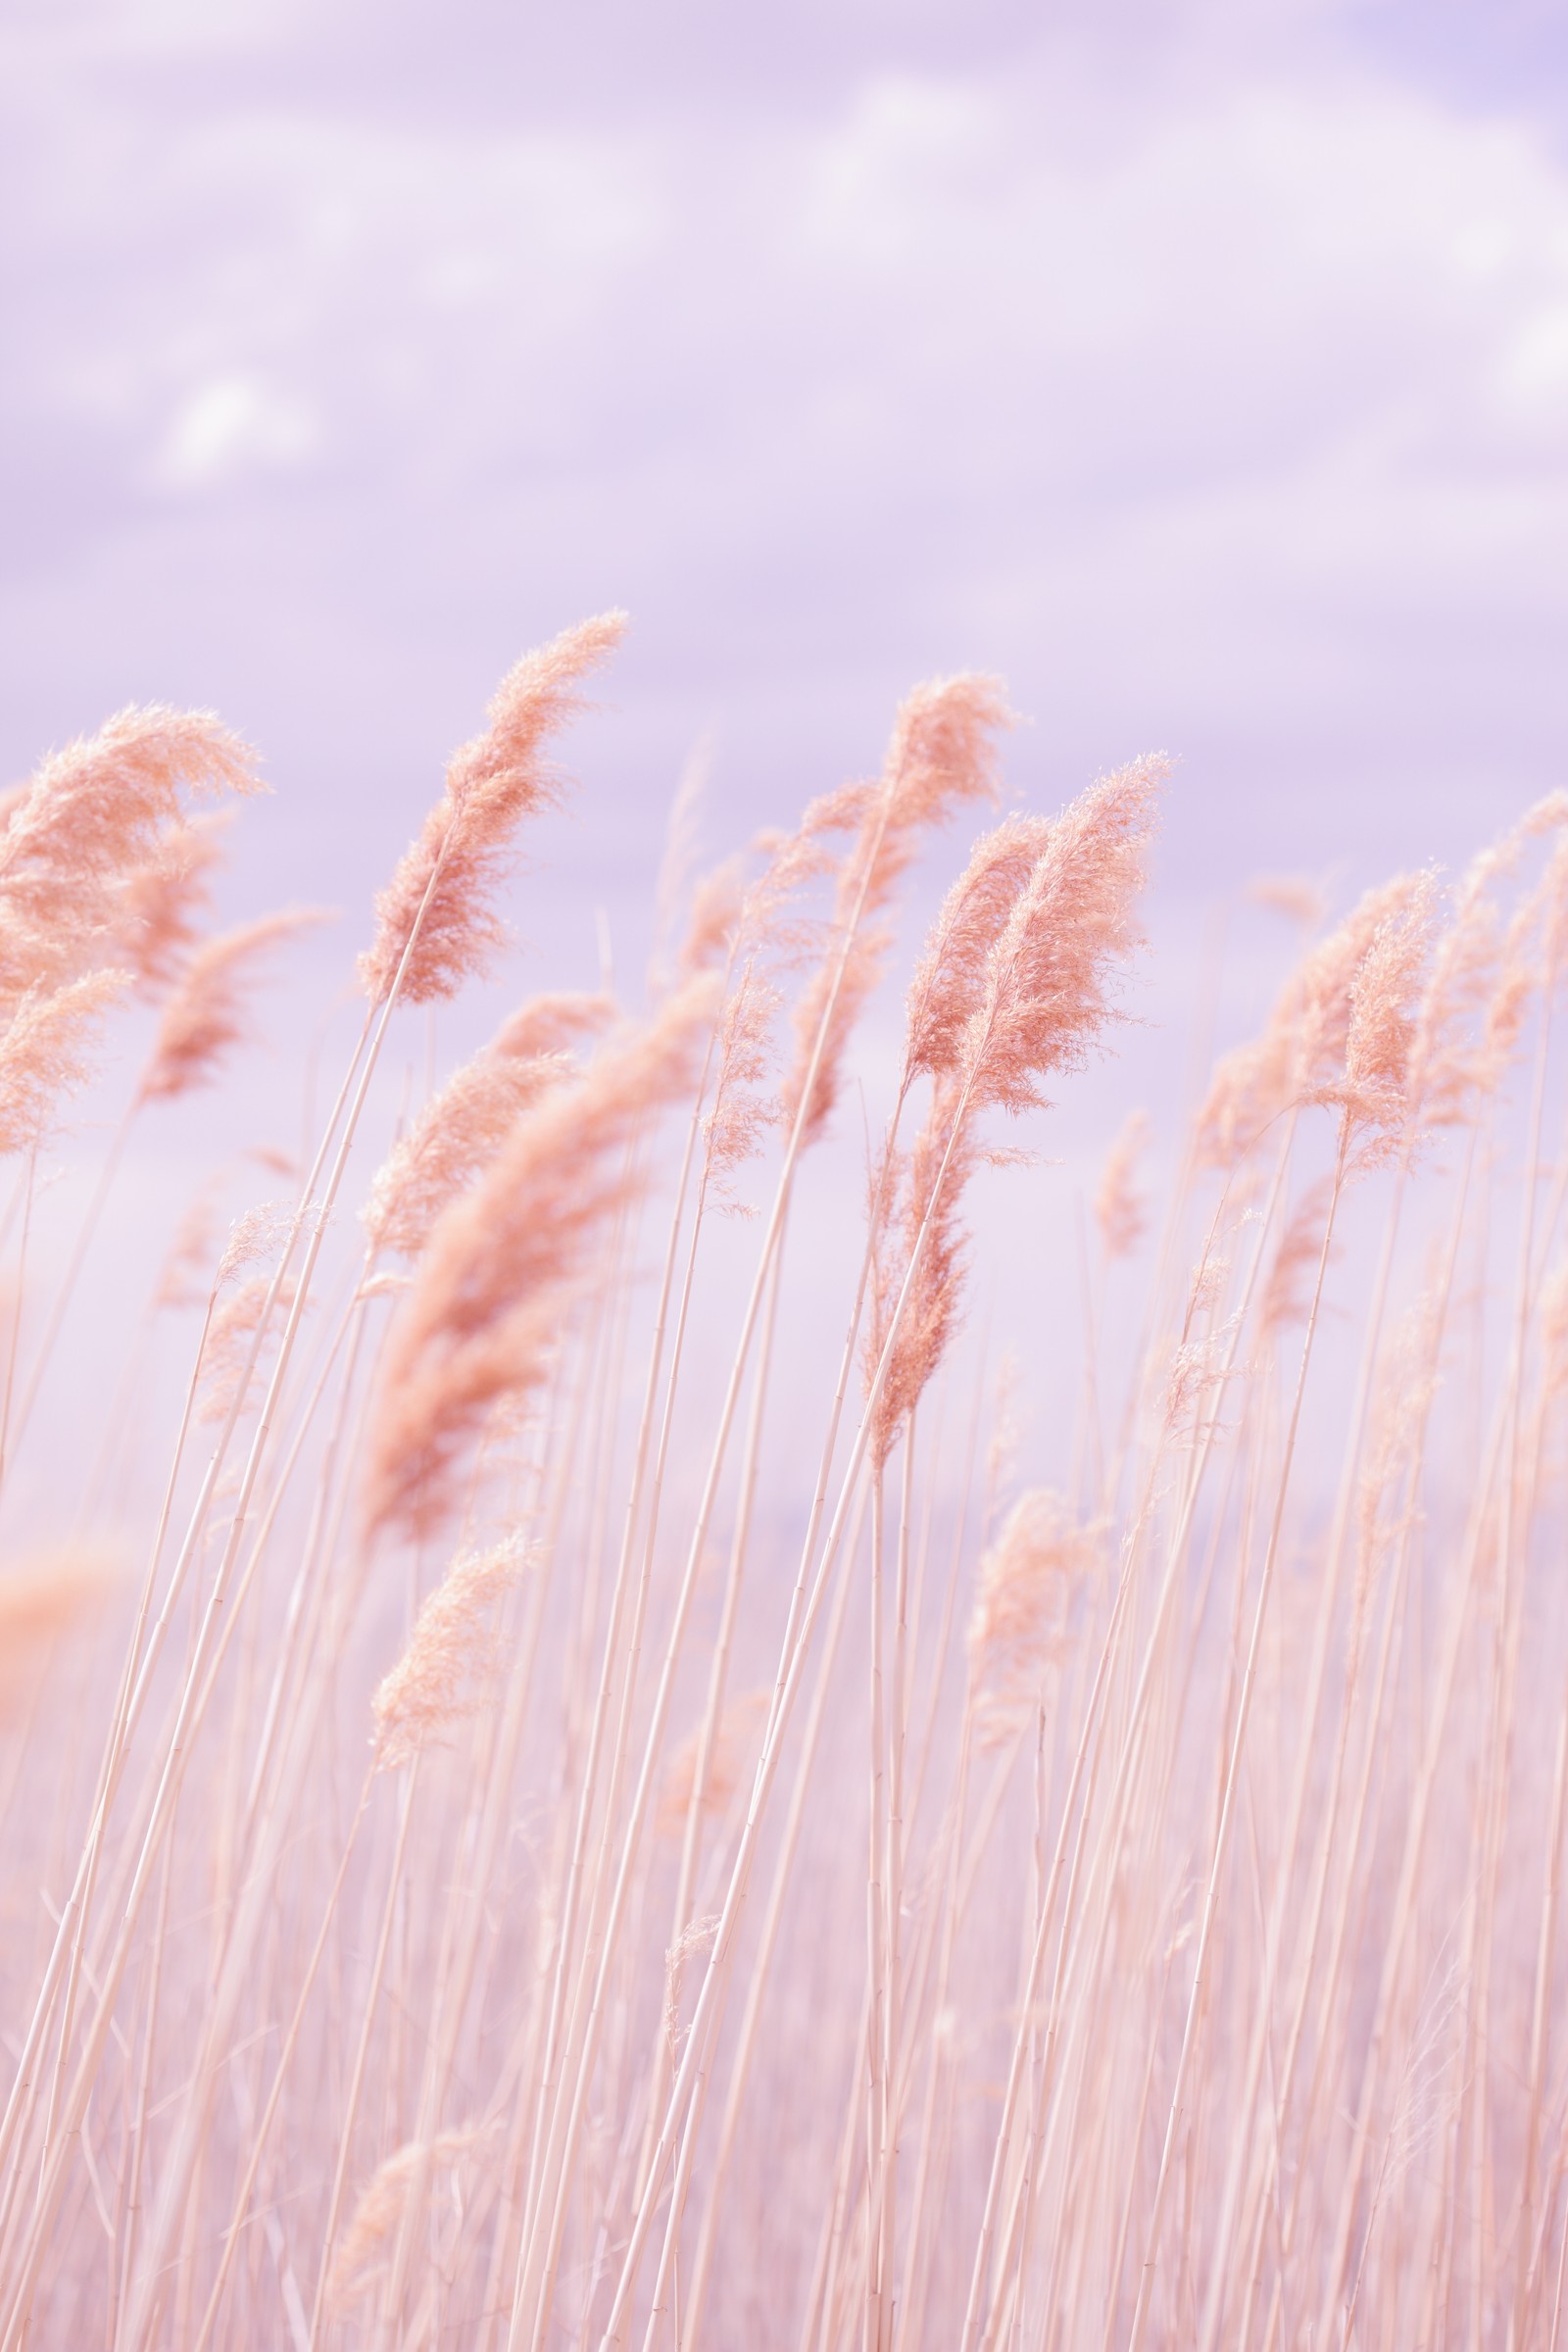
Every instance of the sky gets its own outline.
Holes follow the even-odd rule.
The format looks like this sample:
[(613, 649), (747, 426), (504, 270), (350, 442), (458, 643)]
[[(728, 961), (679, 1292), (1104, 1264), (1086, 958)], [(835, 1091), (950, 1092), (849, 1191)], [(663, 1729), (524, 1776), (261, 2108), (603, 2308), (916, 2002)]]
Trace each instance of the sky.
[(853, 1), (754, 10), (691, 0), (586, 0), (566, 11), (495, 0), (7, 0), (1, 34), (8, 361), (0, 402), (3, 754), (9, 775), (129, 698), (209, 704), (262, 747), (278, 799), (248, 830), (246, 905), (301, 884), (360, 914), (512, 658), (585, 612), (622, 604), (634, 622), (604, 714), (572, 747), (582, 795), (545, 853), (554, 878), (545, 930), (641, 903), (680, 764), (710, 730), (715, 849), (875, 760), (898, 695), (915, 678), (971, 664), (1002, 671), (1028, 721), (1009, 755), (1014, 797), (1049, 808), (1100, 768), (1155, 746), (1177, 755), (1161, 887), (1194, 900), (1270, 867), (1368, 880), (1392, 863), (1462, 857), (1495, 821), (1563, 774), (1562, 636), (1568, 482), (1568, 44), (1557, 9), (1282, 5)]

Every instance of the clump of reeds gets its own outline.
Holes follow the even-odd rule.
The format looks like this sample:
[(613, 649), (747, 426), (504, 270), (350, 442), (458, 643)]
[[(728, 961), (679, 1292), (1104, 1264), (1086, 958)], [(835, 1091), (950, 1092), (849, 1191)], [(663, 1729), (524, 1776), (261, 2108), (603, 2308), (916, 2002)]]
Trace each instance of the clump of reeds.
[[(1559, 996), (1568, 967), (1568, 796), (1527, 811), (1451, 885), (1418, 864), (1331, 919), (1315, 888), (1266, 880), (1251, 895), (1299, 929), (1298, 955), (1250, 1040), (1228, 1041), (1191, 1108), (1128, 1114), (1089, 1173), (1065, 1099), (1126, 1014), (1181, 1026), (1139, 953), (1165, 762), (1134, 759), (1056, 810), (1013, 807), (970, 843), (904, 988), (903, 1045), (881, 1073), (855, 1028), (898, 956), (900, 892), (946, 826), (1027, 787), (998, 682), (967, 674), (917, 687), (895, 716), (884, 763), (691, 882), (692, 792), (682, 791), (661, 892), (648, 1004), (536, 994), (456, 1071), (432, 1071), (399, 1019), (497, 966), (532, 819), (567, 790), (555, 742), (622, 633), (615, 613), (567, 631), (512, 670), (379, 900), (358, 969), (365, 1022), (299, 1169), (231, 1115), (226, 1161), (146, 1240), (146, 1311), (118, 1333), (90, 1279), (92, 1236), (144, 1112), (225, 1076), (255, 1032), (249, 982), (313, 917), (270, 914), (208, 936), (218, 793), (254, 789), (254, 760), (211, 718), (148, 708), (49, 759), (0, 812), (0, 1144), (12, 1153), (0, 1412), (0, 1701), (6, 2055), (0, 2132), (0, 2349), (759, 2346), (798, 2352), (1142, 2352), (1146, 2346), (1557, 2348), (1568, 2323), (1568, 1628), (1556, 1592), (1568, 1499), (1568, 1152)], [(152, 1044), (129, 1059), (91, 1207), (48, 1252), (49, 1158), (107, 1036), (142, 1003)], [(975, 1270), (1051, 1301), (1004, 1383), (965, 1316)], [(249, 1152), (295, 1187), (218, 1233)], [(117, 1357), (116, 1402), (60, 1420), (81, 1366)]]

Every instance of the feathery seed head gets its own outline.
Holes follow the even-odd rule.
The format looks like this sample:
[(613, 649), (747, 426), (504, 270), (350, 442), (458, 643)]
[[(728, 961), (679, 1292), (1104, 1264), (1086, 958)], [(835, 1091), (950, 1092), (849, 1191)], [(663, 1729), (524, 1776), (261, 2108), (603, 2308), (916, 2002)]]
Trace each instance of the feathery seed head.
[(879, 784), (851, 787), (808, 810), (808, 825), (817, 834), (853, 822), (856, 834), (839, 870), (832, 944), (796, 1009), (797, 1053), (782, 1095), (787, 1118), (802, 1120), (802, 1143), (817, 1140), (831, 1115), (841, 1083), (844, 1053), (858, 1013), (880, 979), (891, 938), (880, 923), (927, 827), (946, 821), (965, 803), (995, 801), (999, 781), (997, 736), (1012, 719), (999, 680), (971, 673), (915, 688), (899, 711)]
[(1135, 1184), (1138, 1167), (1148, 1147), (1152, 1130), (1147, 1112), (1137, 1108), (1128, 1115), (1107, 1155), (1094, 1207), (1106, 1257), (1113, 1260), (1132, 1254), (1148, 1229), (1147, 1201)]
[(704, 1118), (706, 1191), (721, 1207), (737, 1213), (750, 1213), (733, 1192), (736, 1171), (760, 1150), (764, 1132), (782, 1116), (775, 1097), (763, 1092), (760, 1084), (772, 1062), (772, 1024), (781, 997), (755, 959), (750, 959), (725, 1002), (719, 1024), (712, 1097)]
[(567, 1044), (604, 1027), (613, 1015), (612, 1002), (606, 998), (557, 994), (534, 999), (511, 1015), (489, 1047), (461, 1068), (401, 1137), (373, 1180), (362, 1216), (371, 1248), (414, 1258), (422, 1250), (439, 1216), (488, 1166), (522, 1113), (550, 1089), (564, 1082), (577, 1068)]
[(1343, 1071), (1308, 1091), (1306, 1099), (1342, 1106), (1350, 1133), (1361, 1138), (1359, 1160), (1385, 1152), (1405, 1126), (1409, 1106), (1410, 1053), (1432, 946), (1438, 883), (1430, 870), (1403, 877), (1401, 887), (1391, 897), (1349, 978)]
[[(273, 1287), (273, 1277), (260, 1273), (235, 1286), (216, 1306), (207, 1327), (200, 1364), (202, 1391), (196, 1409), (196, 1420), (208, 1424), (224, 1421), (254, 1375), (266, 1343), (257, 1344)], [(275, 1304), (286, 1313), (297, 1294), (292, 1278), (285, 1277), (277, 1287)], [(267, 1338), (275, 1339), (275, 1327)]]
[(253, 754), (209, 714), (152, 707), (122, 710), (92, 737), (79, 739), (45, 760), (14, 803), (0, 841), (0, 1005), (15, 1004), (31, 990), (76, 975), (122, 932), (124, 907), (122, 893), (129, 877), (154, 864), (166, 832), (181, 821), (186, 800), (226, 790), (245, 793), (261, 790)]
[(117, 1581), (116, 1565), (104, 1550), (73, 1543), (36, 1552), (0, 1572), (0, 1706), (7, 1706), (33, 1684), (56, 1640), (76, 1626), (110, 1596)]
[(956, 1069), (963, 1034), (983, 995), (990, 954), (1052, 834), (1050, 819), (1014, 815), (976, 842), (967, 867), (951, 888), (909, 986), (905, 1064), (906, 1082), (918, 1074), (942, 1075)]
[(503, 681), (490, 706), (488, 730), (453, 755), (444, 791), (376, 904), (376, 937), (358, 962), (361, 985), (372, 1004), (385, 1003), (403, 970), (402, 995), (413, 1004), (452, 997), (466, 979), (486, 971), (508, 935), (490, 901), (514, 864), (514, 838), (519, 823), (559, 802), (563, 783), (545, 760), (545, 744), (584, 704), (577, 684), (608, 660), (624, 633), (625, 615), (612, 612), (581, 623), (521, 660)]
[(172, 1101), (215, 1080), (223, 1058), (248, 1036), (244, 990), (265, 958), (284, 941), (333, 918), (320, 908), (282, 909), (213, 938), (195, 953), (180, 984), (167, 1004), (138, 1092), (141, 1101)]
[(372, 1704), (378, 1769), (393, 1769), (410, 1760), (448, 1728), (477, 1708), (496, 1662), (492, 1614), (538, 1552), (519, 1536), (514, 1536), (485, 1552), (461, 1554), (421, 1607), (406, 1653), (378, 1686)]
[(129, 974), (117, 970), (91, 971), (52, 988), (37, 984), (23, 995), (0, 1035), (0, 1155), (38, 1149), (54, 1127), (61, 1097), (80, 1088), (91, 1075), (91, 1052), (106, 1014), (129, 990)]
[(1248, 883), (1245, 894), (1248, 900), (1299, 925), (1304, 930), (1314, 930), (1326, 914), (1326, 904), (1322, 890), (1313, 882), (1301, 876), (1263, 874)]
[[(760, 1689), (737, 1697), (724, 1711), (710, 1748), (703, 1793), (703, 1811), (709, 1818), (718, 1818), (727, 1813), (743, 1775), (753, 1763), (767, 1713), (770, 1691)], [(660, 1834), (670, 1838), (682, 1834), (696, 1780), (702, 1729), (700, 1725), (674, 1749), (660, 1794), (656, 1822)]]
[[(956, 1079), (939, 1080), (928, 1114), (902, 1165), (902, 1211), (897, 1223), (884, 1219), (873, 1236), (872, 1288), (863, 1352), (864, 1378), (869, 1389), (882, 1358), (901, 1295), (905, 1303), (871, 1419), (871, 1457), (878, 1470), (886, 1462), (906, 1417), (912, 1413), (958, 1329), (970, 1240), (960, 1212), (964, 1192), (978, 1157), (970, 1125), (960, 1118), (961, 1095)], [(877, 1192), (893, 1189), (883, 1182), (873, 1188), (873, 1206)]]
[[(1430, 876), (1401, 876), (1367, 892), (1342, 924), (1307, 951), (1290, 977), (1259, 1039), (1228, 1052), (1217, 1063), (1196, 1124), (1199, 1164), (1234, 1169), (1280, 1114), (1306, 1102), (1327, 1099), (1323, 1090), (1343, 1084), (1355, 980), (1375, 938), (1387, 922), (1396, 932), (1413, 891), (1430, 894)], [(1364, 992), (1367, 1019), (1374, 1000)]]
[(1169, 761), (1148, 755), (1092, 785), (1052, 824), (987, 958), (983, 987), (964, 1028), (956, 1066), (973, 1107), (996, 1105), (1013, 1113), (1046, 1103), (1039, 1082), (1054, 1072), (1080, 1067), (1115, 1011), (1110, 995), (1117, 965), (1142, 942), (1133, 909), (1144, 883), (1159, 792)]
[(982, 1562), (968, 1638), (976, 1725), (983, 1744), (995, 1745), (1024, 1727), (1040, 1703), (1048, 1672), (1067, 1655), (1074, 1600), (1104, 1560), (1104, 1529), (1098, 1523), (1080, 1523), (1060, 1494), (1043, 1487), (1021, 1494)]
[(203, 810), (171, 829), (149, 859), (126, 873), (118, 888), (116, 954), (123, 956), (133, 973), (139, 995), (153, 1000), (174, 984), (200, 935), (200, 920), (211, 908), (210, 875), (223, 858), (223, 835), (232, 819), (231, 809)]
[(592, 1246), (636, 1183), (626, 1147), (651, 1118), (693, 1086), (701, 1045), (716, 1013), (717, 978), (705, 973), (671, 995), (646, 1026), (606, 1047), (579, 1078), (552, 1089), (523, 1112), (482, 1177), (443, 1212), (431, 1234), (416, 1282), (389, 1333), (377, 1406), (368, 1437), (365, 1513), (369, 1531), (396, 1522), (415, 1533), (427, 1531), (446, 1513), (459, 1453), (501, 1397), (524, 1395), (543, 1378), (562, 1320), (587, 1275)]
[(367, 2293), (389, 2251), (416, 2182), (454, 2169), (489, 2135), (483, 2128), (470, 2126), (437, 2134), (428, 2141), (407, 2143), (385, 2159), (361, 2193), (333, 2262), (327, 2283), (327, 2306), (338, 2315)]

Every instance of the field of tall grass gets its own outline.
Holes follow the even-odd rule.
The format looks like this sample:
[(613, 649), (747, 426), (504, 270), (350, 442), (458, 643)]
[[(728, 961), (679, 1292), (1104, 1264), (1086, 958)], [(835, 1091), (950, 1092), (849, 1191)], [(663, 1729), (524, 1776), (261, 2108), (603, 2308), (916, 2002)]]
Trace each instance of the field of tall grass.
[[(1568, 2260), (1568, 1952), (1560, 1883), (1568, 1766), (1568, 1135), (1556, 1001), (1568, 973), (1568, 794), (1538, 805), (1456, 879), (1418, 866), (1335, 915), (1300, 885), (1264, 886), (1300, 942), (1291, 979), (1205, 1076), (1180, 1135), (1129, 1112), (1082, 1220), (1051, 1154), (1052, 1106), (1119, 1037), (1165, 769), (1150, 757), (1102, 777), (1060, 813), (1001, 812), (1008, 709), (998, 681), (968, 674), (916, 688), (896, 715), (884, 767), (699, 877), (676, 804), (646, 989), (529, 997), (475, 1057), (390, 1102), (384, 1069), (411, 1015), (487, 973), (537, 884), (514, 879), (530, 822), (564, 793), (564, 730), (621, 633), (611, 613), (518, 662), (365, 923), (359, 1043), (320, 1096), (308, 1165), (254, 1179), (282, 1193), (210, 1239), (199, 1168), (176, 1247), (121, 1331), (95, 1290), (94, 1234), (139, 1123), (199, 1087), (228, 1085), (237, 1152), (252, 985), (309, 914), (211, 934), (203, 918), (226, 801), (257, 788), (253, 755), (207, 715), (133, 709), (43, 762), (0, 815), (0, 1139), (6, 1150), (3, 1470), (47, 1495), (57, 1540), (0, 1577), (4, 2114), (0, 2124), (0, 2349), (763, 2347), (799, 2352), (1152, 2352), (1152, 2347), (1557, 2347)], [(73, 1103), (139, 996), (157, 1026), (86, 1202), (47, 1181)], [(976, 1282), (1006, 1283), (1020, 1232), (1080, 1306), (1037, 1330), (1038, 1365), (957, 1344)], [(1079, 1395), (1058, 1484), (1044, 1483), (1026, 1400), (1045, 1363)], [(66, 1443), (37, 1413), (87, 1349), (115, 1378)], [(899, 906), (917, 858), (956, 874), (918, 953), (900, 950)], [(902, 1041), (867, 1077), (866, 1036)]]

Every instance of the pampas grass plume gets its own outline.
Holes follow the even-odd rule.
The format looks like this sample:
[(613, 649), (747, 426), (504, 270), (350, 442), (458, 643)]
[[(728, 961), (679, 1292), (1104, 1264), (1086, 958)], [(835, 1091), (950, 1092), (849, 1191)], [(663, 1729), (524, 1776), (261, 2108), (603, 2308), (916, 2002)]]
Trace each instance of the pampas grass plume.
[(976, 1722), (984, 1744), (994, 1744), (1022, 1729), (1041, 1702), (1046, 1675), (1064, 1655), (1074, 1600), (1086, 1582), (1102, 1564), (1104, 1528), (1079, 1522), (1059, 1493), (1037, 1487), (1020, 1494), (980, 1564), (977, 1594), (967, 1634)]
[(0, 1003), (14, 1002), (34, 987), (59, 982), (98, 956), (119, 929), (121, 886), (155, 859), (166, 832), (180, 821), (188, 798), (260, 791), (254, 754), (209, 714), (153, 706), (122, 710), (92, 737), (78, 740), (44, 761), (14, 805), (0, 842)]
[[(918, 687), (900, 709), (878, 784), (853, 787), (818, 807), (808, 825), (817, 834), (854, 825), (854, 838), (838, 878), (833, 945), (802, 998), (796, 1013), (797, 1053), (782, 1095), (787, 1116), (801, 1119), (804, 1142), (817, 1138), (832, 1115), (841, 1084), (844, 1053), (858, 1012), (880, 977), (889, 944), (882, 920), (926, 830), (946, 822), (963, 806), (994, 801), (998, 791), (998, 736), (1012, 720), (999, 680), (967, 673)], [(818, 1061), (808, 1103), (803, 1101), (814, 1055)], [(828, 1031), (819, 1057), (816, 1044), (825, 1019)]]
[(1136, 1108), (1127, 1116), (1106, 1156), (1093, 1207), (1106, 1258), (1113, 1261), (1133, 1254), (1148, 1229), (1149, 1217), (1147, 1198), (1137, 1187), (1137, 1173), (1149, 1146), (1152, 1130), (1147, 1112)]
[(358, 964), (362, 988), (374, 1004), (389, 997), (412, 942), (416, 942), (401, 986), (406, 1002), (424, 1003), (449, 999), (468, 979), (485, 972), (507, 936), (492, 902), (512, 867), (518, 826), (558, 803), (564, 787), (544, 756), (549, 739), (585, 705), (576, 690), (581, 680), (608, 661), (623, 634), (626, 615), (612, 611), (575, 626), (516, 662), (490, 704), (488, 729), (453, 755), (442, 794), (376, 904), (376, 937)]
[(401, 1137), (373, 1180), (362, 1215), (370, 1248), (413, 1259), (421, 1252), (441, 1213), (475, 1182), (526, 1109), (575, 1069), (568, 1046), (605, 1028), (614, 1015), (613, 1002), (604, 997), (556, 995), (539, 999), (511, 1015), (491, 1044), (454, 1075)]
[(32, 1553), (0, 1571), (0, 1703), (10, 1709), (34, 1680), (56, 1642), (76, 1628), (114, 1592), (121, 1582), (118, 1564), (102, 1546), (71, 1543)]
[(476, 1706), (493, 1662), (492, 1614), (523, 1572), (530, 1559), (530, 1546), (515, 1535), (484, 1552), (463, 1552), (422, 1606), (405, 1654), (377, 1687), (372, 1705), (378, 1768), (389, 1771), (407, 1762)]
[(334, 918), (319, 908), (281, 909), (211, 939), (197, 951), (165, 1008), (138, 1092), (142, 1101), (172, 1101), (214, 1081), (225, 1056), (247, 1037), (246, 988), (258, 975), (258, 968), (282, 943)]
[(0, 1156), (39, 1148), (59, 1115), (61, 1098), (79, 1089), (91, 1075), (93, 1051), (106, 1014), (124, 998), (130, 984), (128, 973), (113, 969), (86, 973), (56, 988), (34, 987), (24, 996), (0, 1038)]
[(426, 1532), (447, 1512), (456, 1459), (487, 1410), (503, 1397), (522, 1395), (543, 1377), (552, 1342), (585, 1273), (591, 1248), (634, 1185), (626, 1148), (648, 1121), (693, 1087), (700, 1048), (716, 1012), (717, 976), (703, 973), (672, 994), (646, 1025), (606, 1048), (576, 1081), (553, 1089), (520, 1117), (479, 1182), (448, 1207), (433, 1230), (415, 1283), (390, 1331), (376, 1408), (368, 1437), (364, 1517), (370, 1531), (396, 1520), (412, 1532)]

